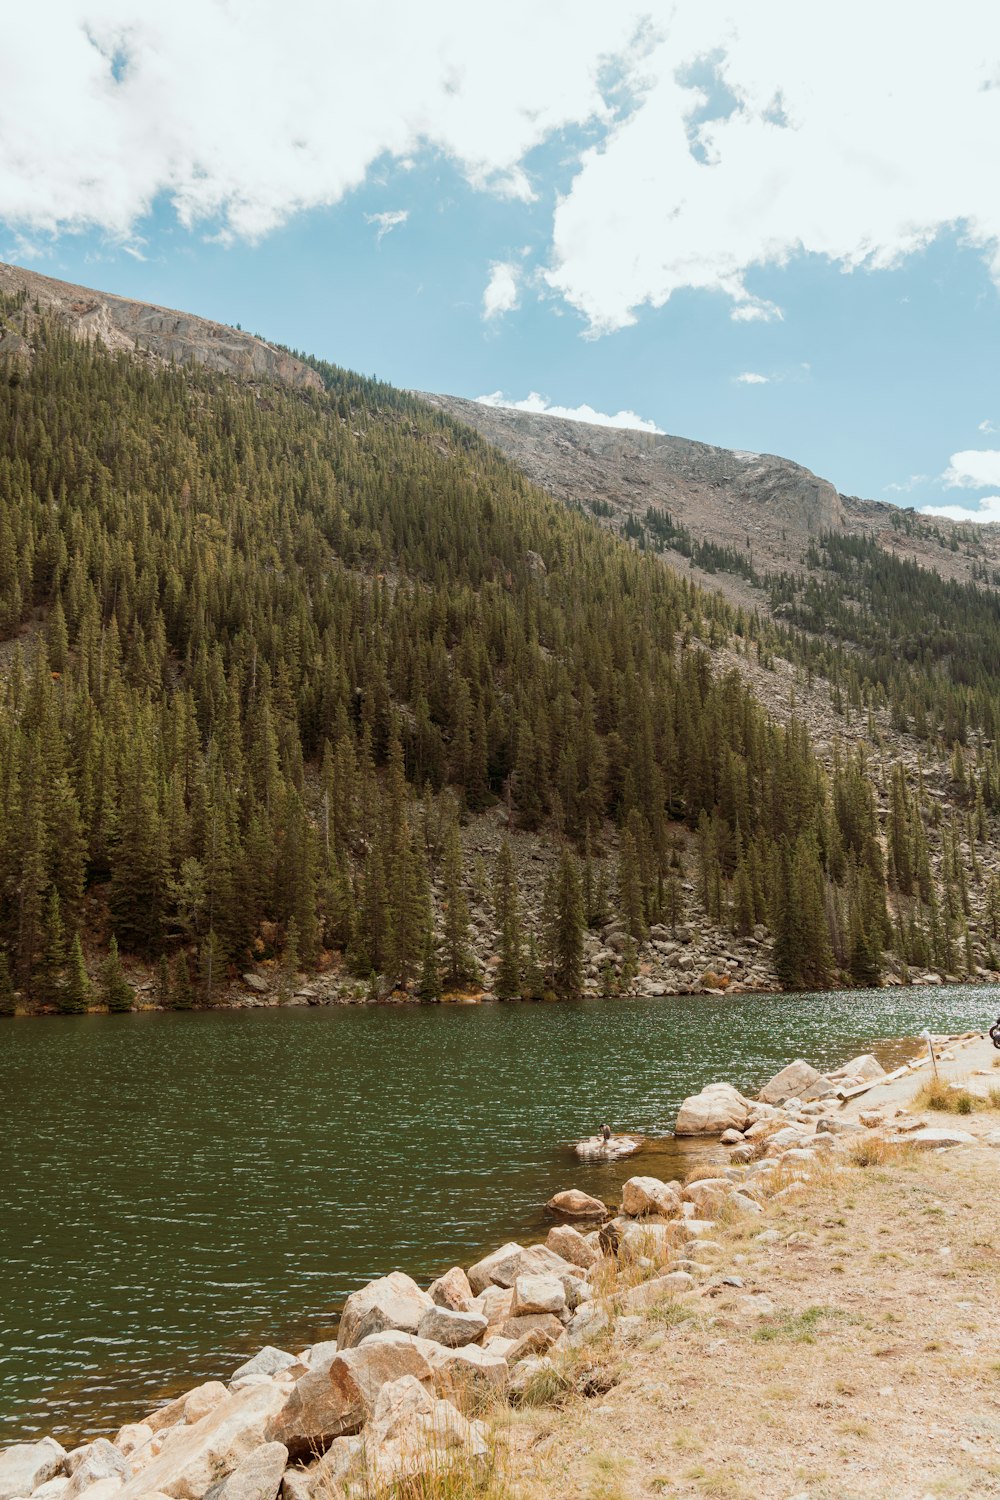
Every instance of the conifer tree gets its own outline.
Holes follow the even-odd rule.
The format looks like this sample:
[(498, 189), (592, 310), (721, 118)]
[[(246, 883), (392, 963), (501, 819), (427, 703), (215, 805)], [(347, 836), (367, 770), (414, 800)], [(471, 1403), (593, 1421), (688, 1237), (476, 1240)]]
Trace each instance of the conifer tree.
[(173, 1004), (172, 1009), (179, 1011), (188, 1011), (194, 1007), (195, 999), (187, 955), (184, 951), (177, 955), (173, 971), (171, 989)]
[(135, 999), (135, 993), (125, 977), (122, 969), (116, 935), (111, 936), (107, 955), (102, 967), (101, 999), (107, 1006), (110, 1013), (122, 1013), (132, 1011)]
[(469, 912), (463, 884), (463, 855), (457, 822), (451, 821), (446, 836), (442, 870), (444, 915), (443, 938), (444, 984), (446, 988), (456, 988), (472, 979), (475, 970), (469, 943)]
[(16, 992), (14, 988), (8, 957), (6, 951), (0, 949), (0, 1017), (12, 1017), (16, 1011)]
[(86, 969), (80, 936), (78, 932), (73, 935), (68, 958), (65, 981), (61, 998), (61, 1010), (67, 1014), (80, 1014), (86, 1012), (93, 997), (93, 987)]
[(437, 952), (437, 944), (432, 925), (428, 925), (425, 937), (424, 950), (417, 993), (419, 1001), (425, 1004), (435, 1003), (441, 1000), (441, 983)]
[(562, 852), (555, 880), (554, 930), (551, 942), (553, 957), (553, 982), (556, 993), (562, 998), (577, 998), (583, 991), (583, 906), (578, 864), (571, 850), (567, 848)]
[(499, 999), (513, 999), (521, 994), (523, 963), (520, 905), (511, 848), (508, 840), (504, 838), (497, 857), (494, 881), (494, 920), (498, 933), (498, 948), (499, 960), (494, 979), (494, 992)]
[(61, 1005), (63, 994), (67, 949), (58, 890), (53, 886), (49, 892), (45, 908), (43, 960), (36, 989), (45, 1003)]
[(174, 1000), (169, 963), (166, 954), (161, 954), (158, 966), (156, 992), (158, 1005), (165, 1010), (173, 1008)]

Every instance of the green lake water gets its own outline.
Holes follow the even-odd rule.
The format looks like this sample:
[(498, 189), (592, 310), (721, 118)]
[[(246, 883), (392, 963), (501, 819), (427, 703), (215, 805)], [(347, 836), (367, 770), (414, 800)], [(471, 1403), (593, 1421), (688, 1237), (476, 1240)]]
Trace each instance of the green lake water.
[[(680, 1099), (712, 1080), (727, 1079), (751, 1090), (796, 1055), (829, 1067), (870, 1046), (887, 1063), (913, 1052), (899, 1037), (986, 1027), (996, 1016), (997, 991), (960, 987), (826, 995), (416, 1008), (357, 1008), (17, 1020), (0, 1026), (0, 1443), (49, 1432), (71, 1440), (135, 1419), (159, 1396), (229, 1372), (265, 1341), (298, 1348), (332, 1326), (344, 1295), (367, 1279), (397, 1268), (427, 1281), (455, 1262), (467, 1263), (512, 1234), (545, 1234), (542, 1205), (555, 1190), (575, 1184), (611, 1199), (623, 1178), (639, 1170), (666, 1177), (719, 1147), (675, 1144), (668, 1136)], [(568, 1146), (604, 1121), (654, 1138), (637, 1158), (614, 1166), (577, 1164)]]

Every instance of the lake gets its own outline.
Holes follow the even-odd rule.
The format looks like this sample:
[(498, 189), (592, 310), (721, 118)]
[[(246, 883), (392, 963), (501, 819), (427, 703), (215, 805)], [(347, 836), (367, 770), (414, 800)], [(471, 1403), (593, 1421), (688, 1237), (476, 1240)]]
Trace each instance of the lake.
[(467, 1263), (512, 1234), (545, 1233), (542, 1205), (555, 1190), (575, 1184), (611, 1199), (622, 1180), (638, 1170), (664, 1176), (719, 1148), (655, 1140), (637, 1159), (613, 1166), (577, 1164), (567, 1145), (607, 1119), (614, 1128), (668, 1137), (680, 1099), (712, 1080), (727, 1079), (751, 1091), (796, 1055), (830, 1067), (869, 1047), (887, 1063), (913, 1053), (898, 1037), (986, 1027), (996, 1015), (997, 991), (958, 987), (802, 996), (709, 997), (542, 1005), (340, 1008), (13, 1020), (0, 1025), (0, 1443), (50, 1432), (70, 1442), (137, 1418), (158, 1397), (228, 1373), (265, 1341), (298, 1348), (332, 1326), (341, 1300), (363, 1281), (397, 1268), (427, 1281), (454, 1263)]

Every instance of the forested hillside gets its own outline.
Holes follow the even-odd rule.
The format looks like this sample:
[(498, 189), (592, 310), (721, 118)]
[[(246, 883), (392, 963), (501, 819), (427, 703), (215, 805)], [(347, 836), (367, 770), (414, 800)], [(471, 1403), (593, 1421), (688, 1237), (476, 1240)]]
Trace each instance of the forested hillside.
[(969, 814), (941, 843), (921, 789), (898, 780), (886, 846), (865, 761), (849, 751), (824, 770), (801, 723), (773, 723), (735, 673), (713, 674), (709, 648), (732, 638), (753, 652), (758, 626), (543, 494), (476, 434), (415, 398), (313, 360), (324, 390), (245, 382), (82, 342), (14, 296), (2, 316), (28, 345), (0, 364), (0, 943), (0, 1005), (131, 1006), (118, 949), (154, 967), (161, 1004), (215, 1003), (248, 961), (274, 963), (280, 993), (290, 994), (298, 970), (331, 964), (380, 995), (396, 988), (427, 1000), (482, 979), (469, 938), (469, 880), (459, 827), (493, 806), (556, 852), (542, 890), (520, 889), (508, 842), (487, 875), (498, 962), (489, 982), (498, 996), (581, 993), (585, 928), (616, 920), (625, 938), (601, 983), (606, 994), (629, 988), (650, 929), (694, 908), (721, 932), (774, 934), (774, 970), (789, 987), (876, 981), (889, 944), (908, 962), (974, 969), (991, 937), (971, 913), (994, 899), (975, 853), (989, 832), (975, 768), (958, 755)]

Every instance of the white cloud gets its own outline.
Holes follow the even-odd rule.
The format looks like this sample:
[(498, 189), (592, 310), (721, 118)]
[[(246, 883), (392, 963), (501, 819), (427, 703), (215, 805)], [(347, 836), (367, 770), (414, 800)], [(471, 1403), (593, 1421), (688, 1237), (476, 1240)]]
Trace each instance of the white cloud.
[(514, 262), (492, 262), (490, 269), (490, 277), (483, 295), (483, 317), (488, 320), (517, 309), (519, 302), (519, 287), (520, 269)]
[(987, 523), (1000, 523), (1000, 495), (992, 495), (978, 499), (976, 509), (967, 509), (958, 505), (925, 506), (920, 509), (919, 514), (931, 517), (942, 517), (956, 522)]
[(377, 226), (376, 242), (380, 243), (384, 236), (389, 233), (395, 228), (407, 222), (409, 215), (409, 210), (395, 210), (363, 215), (368, 224)]
[(233, 236), (261, 236), (300, 210), (337, 203), (386, 158), (408, 165), (430, 151), (449, 156), (475, 187), (525, 200), (533, 196), (523, 159), (542, 141), (573, 122), (610, 120), (613, 111), (600, 84), (605, 63), (629, 47), (635, 14), (599, 0), (552, 0), (544, 6), (513, 0), (502, 23), (463, 0), (429, 0), (427, 7), (400, 0), (350, 7), (313, 0), (239, 0), (174, 0), (168, 7), (135, 0), (46, 0), (45, 4), (5, 8), (0, 74), (0, 219), (32, 231), (98, 227), (125, 236), (162, 194), (172, 202), (183, 224), (212, 220)]
[(506, 398), (500, 390), (474, 399), (480, 404), (547, 415), (575, 421), (616, 428), (624, 428), (656, 433), (664, 432), (653, 421), (642, 418), (632, 410), (621, 410), (613, 415), (601, 412), (586, 404), (571, 408), (549, 403), (547, 398), (536, 392), (532, 392), (525, 398), (519, 401)]
[(605, 0), (511, 0), (501, 23), (490, 9), (455, 0), (381, 0), (378, 5), (346, 7), (317, 0), (175, 0), (168, 6), (133, 0), (50, 0), (5, 9), (0, 71), (0, 220), (27, 235), (93, 226), (128, 239), (159, 197), (171, 201), (182, 222), (230, 237), (263, 235), (300, 210), (335, 204), (388, 162), (406, 166), (443, 153), (477, 189), (528, 202), (536, 193), (534, 148), (556, 138), (567, 153), (583, 128), (587, 145), (555, 210), (546, 274), (550, 290), (580, 312), (593, 335), (629, 325), (644, 305), (660, 306), (682, 287), (720, 293), (740, 323), (779, 318), (780, 308), (748, 289), (747, 275), (805, 252), (824, 256), (844, 269), (891, 267), (952, 225), (1000, 277), (1000, 8), (983, 0), (959, 0), (943, 45), (940, 28), (916, 24), (909, 0), (848, 0), (823, 10), (792, 0), (701, 0), (698, 5), (607, 4)]
[(986, 419), (978, 424), (978, 430), (983, 433), (989, 435), (996, 434), (1000, 429), (991, 419)]
[(942, 477), (945, 488), (967, 488), (978, 489), (1000, 485), (1000, 450), (965, 450), (951, 455), (950, 464)]
[(907, 480), (898, 483), (894, 482), (884, 486), (884, 492), (900, 494), (909, 493), (930, 481), (930, 476), (925, 474), (912, 474)]
[(771, 377), (761, 373), (748, 371), (735, 376), (734, 379), (739, 383), (750, 385), (758, 385), (770, 383)]

